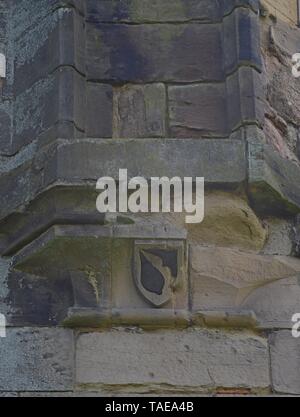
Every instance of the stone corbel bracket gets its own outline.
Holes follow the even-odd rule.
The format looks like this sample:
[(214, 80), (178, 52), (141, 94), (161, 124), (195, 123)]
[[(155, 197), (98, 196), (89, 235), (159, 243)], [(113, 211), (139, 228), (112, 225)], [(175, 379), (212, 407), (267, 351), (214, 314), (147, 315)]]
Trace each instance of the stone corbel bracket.
[[(109, 224), (100, 226), (90, 225), (77, 225), (54, 226), (22, 249), (13, 257), (12, 269), (43, 278), (51, 279), (59, 274), (69, 277), (73, 286), (74, 305), (70, 307), (68, 316), (62, 323), (67, 326), (104, 327), (108, 325), (132, 325), (150, 327), (181, 326), (188, 321), (187, 257), (185, 239), (185, 233), (171, 226), (168, 228), (153, 224)], [(158, 312), (157, 307), (161, 308)]]
[[(158, 248), (176, 241), (185, 246), (186, 235), (181, 231), (156, 222), (140, 223), (120, 217), (115, 224), (105, 224), (105, 220), (95, 207), (96, 196), (95, 183), (99, 176), (109, 175), (117, 179), (119, 167), (127, 167), (130, 177), (142, 175), (148, 178), (152, 176), (205, 176), (206, 188), (217, 187), (224, 189), (244, 187), (257, 211), (262, 214), (270, 213), (292, 215), (300, 211), (300, 170), (297, 165), (278, 156), (269, 146), (251, 142), (247, 143), (237, 140), (152, 139), (148, 140), (93, 140), (61, 141), (54, 146), (39, 152), (34, 157), (0, 179), (2, 188), (15, 191), (5, 193), (2, 208), (2, 220), (0, 225), (2, 254), (12, 256), (12, 268), (40, 277), (50, 278), (62, 274), (69, 276), (74, 288), (74, 304), (66, 321), (71, 325), (89, 325), (103, 323), (153, 326), (163, 326), (167, 323), (187, 325), (192, 321), (205, 323), (214, 321), (236, 323), (253, 323), (253, 316), (238, 318), (234, 312), (224, 319), (196, 316), (189, 314), (186, 285), (173, 292), (177, 295), (162, 301), (161, 316), (157, 310), (161, 303), (153, 306), (154, 299), (147, 300), (133, 279), (134, 246), (136, 241), (145, 240)], [(145, 258), (163, 273), (165, 265), (153, 260), (154, 251)], [(133, 305), (142, 312), (139, 320), (131, 310)], [(156, 322), (156, 315), (162, 318)], [(83, 164), (77, 163), (82, 158)], [(35, 175), (40, 168), (40, 175)]]
[(300, 166), (295, 163), (281, 157), (268, 145), (249, 141), (248, 146), (249, 175), (248, 182), (248, 189), (249, 195), (254, 207), (258, 213), (267, 214), (289, 214), (293, 215), (300, 212)]

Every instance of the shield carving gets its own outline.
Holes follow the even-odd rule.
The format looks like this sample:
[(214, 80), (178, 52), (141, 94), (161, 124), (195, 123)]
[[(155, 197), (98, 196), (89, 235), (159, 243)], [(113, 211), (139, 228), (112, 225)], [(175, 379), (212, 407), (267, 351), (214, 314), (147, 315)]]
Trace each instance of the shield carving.
[(136, 285), (139, 291), (146, 300), (156, 307), (161, 307), (169, 301), (170, 301), (175, 291), (179, 286), (182, 280), (183, 270), (183, 264), (184, 250), (182, 242), (176, 242), (135, 242), (134, 261), (134, 276)]

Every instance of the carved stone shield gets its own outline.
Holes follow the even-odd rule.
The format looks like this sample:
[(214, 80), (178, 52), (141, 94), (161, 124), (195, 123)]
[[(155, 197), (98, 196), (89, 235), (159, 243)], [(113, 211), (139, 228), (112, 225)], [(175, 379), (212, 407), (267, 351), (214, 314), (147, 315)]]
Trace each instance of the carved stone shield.
[(152, 241), (150, 242), (140, 241), (135, 242), (134, 259), (134, 276), (136, 285), (139, 291), (147, 301), (156, 307), (160, 307), (170, 301), (176, 289), (181, 284), (184, 272), (184, 246), (182, 241)]

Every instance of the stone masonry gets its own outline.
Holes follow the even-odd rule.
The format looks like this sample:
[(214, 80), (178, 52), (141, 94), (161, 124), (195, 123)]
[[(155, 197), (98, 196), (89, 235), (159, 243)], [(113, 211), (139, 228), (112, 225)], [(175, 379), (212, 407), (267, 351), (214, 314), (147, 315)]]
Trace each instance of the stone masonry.
[[(300, 395), (300, 339), (292, 336), (293, 315), (300, 312), (300, 79), (292, 76), (292, 55), (300, 52), (300, 30), (298, 26), (297, 1), (218, 0), (20, 0), (0, 0), (0, 51), (7, 59), (6, 78), (2, 80), (0, 100), (0, 313), (6, 316), (6, 338), (0, 338), (0, 396), (48, 396), (157, 395)], [(111, 218), (96, 211), (96, 182), (99, 177), (110, 176), (117, 179), (120, 168), (127, 168), (129, 177), (205, 177), (205, 216), (202, 224), (185, 224), (185, 213), (121, 214)]]

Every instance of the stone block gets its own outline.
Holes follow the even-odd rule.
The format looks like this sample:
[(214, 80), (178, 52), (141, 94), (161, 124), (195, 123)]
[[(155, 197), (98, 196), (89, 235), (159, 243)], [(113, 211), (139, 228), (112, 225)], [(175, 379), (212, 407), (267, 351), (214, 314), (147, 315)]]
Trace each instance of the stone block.
[(58, 137), (70, 136), (70, 129), (74, 126), (84, 131), (84, 119), (85, 87), (84, 78), (71, 68), (65, 68), (44, 79), (38, 81), (33, 86), (17, 96), (14, 103), (14, 134), (12, 148), (14, 154), (21, 148), (34, 140), (39, 136), (41, 136), (40, 145), (48, 142)]
[[(291, 123), (295, 126), (299, 125), (300, 121), (299, 112), (300, 108), (299, 85), (299, 80), (292, 75), (292, 55), (299, 52), (299, 32), (296, 27), (292, 28), (288, 25), (281, 22), (276, 23), (278, 24), (272, 26), (270, 30), (270, 41), (265, 45), (271, 53), (265, 54), (266, 70), (268, 77), (268, 84), (267, 97), (270, 104), (277, 113), (279, 117), (283, 118), (287, 123)], [(276, 123), (277, 127), (280, 127), (280, 123)]]
[(9, 292), (8, 281), (9, 260), (2, 258), (0, 258), (0, 314), (4, 314), (6, 317), (6, 322), (7, 320), (7, 315), (10, 311), (10, 307), (7, 298)]
[(214, 22), (221, 19), (222, 15), (222, 8), (217, 0), (203, 0), (199, 2), (198, 0), (173, 0), (172, 3), (158, 0), (153, 0), (150, 2), (147, 0), (106, 0), (102, 1), (94, 0), (86, 0), (86, 17), (88, 21), (95, 22), (124, 22), (128, 23), (163, 22), (182, 22), (192, 20), (198, 20), (201, 22)]
[(284, 330), (282, 331), (278, 331), (271, 334), (269, 340), (270, 345), (271, 365), (272, 385), (275, 392), (285, 394), (293, 394), (300, 395), (300, 377), (299, 373), (300, 361), (299, 339), (293, 337), (291, 331)]
[(113, 87), (107, 84), (87, 83), (86, 86), (86, 101), (87, 99), (85, 110), (85, 132), (87, 137), (109, 138), (112, 137), (113, 111)]
[(66, 329), (34, 328), (7, 328), (7, 338), (1, 339), (0, 348), (0, 389), (3, 391), (65, 391), (73, 389), (73, 341), (72, 332)]
[(227, 77), (226, 82), (226, 93), (227, 107), (228, 123), (230, 131), (234, 130), (244, 124), (253, 124), (262, 125), (264, 120), (265, 110), (265, 90), (263, 76), (254, 69), (246, 66), (242, 66), (233, 74)]
[[(121, 139), (116, 141), (104, 140), (93, 140), (74, 143), (67, 143), (59, 145), (57, 149), (57, 170), (55, 174), (56, 178), (72, 181), (82, 178), (98, 179), (102, 176), (111, 176), (117, 179), (119, 175), (119, 168), (125, 166), (128, 170), (128, 178), (141, 175), (147, 178), (159, 176), (167, 176), (171, 178), (175, 176), (185, 177), (204, 176), (207, 184), (218, 183), (236, 184), (245, 179), (244, 143), (238, 141), (216, 140), (207, 139), (202, 141), (185, 139), (181, 140), (174, 139), (164, 140), (153, 139), (137, 140), (127, 140)], [(99, 167), (99, 160), (103, 161)], [(77, 163), (79, 157), (81, 164)], [(213, 161), (210, 155), (214, 155)]]
[(205, 137), (224, 136), (228, 133), (226, 111), (226, 94), (224, 84), (220, 83), (214, 84), (203, 84), (184, 86), (172, 86), (168, 88), (169, 106), (170, 130), (171, 136), (178, 137)]
[(31, 27), (15, 40), (15, 58), (14, 62), (15, 92), (17, 96), (29, 88), (35, 83), (51, 74), (61, 66), (68, 66), (73, 67), (84, 74), (84, 61), (83, 63), (84, 52), (83, 19), (71, 8), (59, 8)]
[(13, 25), (13, 32), (14, 38), (18, 38), (25, 34), (32, 26), (36, 26), (48, 16), (55, 14), (56, 11), (60, 9), (68, 11), (68, 9), (75, 9), (83, 14), (83, 2), (86, 0), (39, 0), (39, 5), (37, 8), (37, 4), (35, 0), (19, 0), (11, 5), (11, 13)]
[(223, 191), (207, 191), (205, 195), (205, 214), (203, 222), (199, 224), (185, 224), (185, 213), (181, 214), (175, 213), (170, 214), (170, 221), (182, 228), (187, 230), (188, 234), (188, 241), (193, 244), (215, 245), (225, 247), (238, 248), (248, 250), (261, 250), (264, 246), (267, 236), (267, 230), (262, 224), (248, 204), (246, 199), (232, 193), (228, 193)]
[(294, 214), (299, 212), (300, 208), (300, 169), (298, 165), (281, 157), (277, 152), (273, 150), (271, 146), (257, 143), (249, 143), (248, 149), (249, 153), (249, 187), (250, 199), (255, 207), (260, 213), (273, 214)]
[(223, 47), (226, 52), (224, 56), (224, 67), (227, 74), (232, 73), (240, 64), (252, 66), (261, 71), (262, 65), (260, 47), (260, 31), (258, 15), (249, 8), (242, 7), (235, 9), (235, 11), (224, 18), (223, 25)]
[(273, 217), (264, 219), (264, 223), (268, 231), (268, 238), (263, 253), (271, 255), (283, 255), (288, 256), (292, 254), (293, 246), (293, 239), (292, 241), (293, 233), (293, 222), (290, 220), (280, 219)]
[(285, 121), (278, 116), (276, 117), (274, 113), (270, 112), (271, 113), (266, 113), (266, 117), (264, 123), (264, 132), (267, 144), (271, 145), (278, 153), (281, 157), (298, 163), (297, 157), (295, 153), (297, 142), (298, 131), (291, 125), (286, 124)]
[(12, 111), (12, 107), (10, 102), (6, 101), (4, 104), (3, 101), (0, 105), (0, 126), (1, 130), (0, 145), (0, 154), (4, 154), (9, 155), (11, 150), (11, 131)]
[(74, 290), (69, 276), (62, 271), (57, 270), (48, 280), (38, 276), (13, 270), (8, 273), (7, 282), (7, 289), (6, 293), (5, 304), (9, 306), (6, 317), (8, 325), (17, 327), (24, 326), (53, 326), (60, 325), (67, 315), (69, 310), (74, 304)]
[(241, 306), (250, 295), (254, 291), (259, 287), (264, 286), (269, 283), (286, 278), (291, 278), (297, 275), (299, 265), (287, 262), (287, 260), (271, 256), (254, 254), (231, 249), (216, 247), (190, 246), (190, 268), (192, 291), (192, 306), (193, 310), (235, 310)]
[(287, 22), (291, 26), (295, 26), (298, 22), (298, 16), (297, 1), (291, 0), (264, 0), (262, 3), (267, 10), (270, 15), (275, 16), (278, 20), (278, 22)]
[[(132, 139), (108, 140), (90, 139), (82, 141), (60, 141), (34, 154), (34, 160), (28, 160), (8, 173), (1, 176), (0, 185), (3, 192), (3, 196), (0, 213), (0, 219), (10, 214), (23, 204), (33, 200), (37, 194), (49, 186), (62, 181), (70, 186), (88, 178), (90, 181), (97, 180), (102, 176), (111, 176), (118, 179), (120, 167), (127, 167), (129, 178), (141, 175), (147, 178), (160, 176), (167, 176), (171, 178), (175, 176), (186, 177), (204, 176), (206, 184), (225, 184), (232, 188), (246, 179), (245, 144), (241, 141), (204, 139), (200, 141), (196, 139), (152, 139), (136, 140)], [(44, 175), (39, 175), (42, 168)], [(214, 155), (213, 160), (210, 155)]]
[(272, 47), (276, 49), (279, 53), (288, 57), (291, 59), (293, 55), (299, 51), (299, 46), (300, 36), (297, 27), (290, 25), (279, 20), (276, 24), (270, 27), (270, 35), (271, 39)]
[(151, 82), (155, 81), (182, 82), (213, 80), (222, 80), (222, 66), (221, 31), (219, 25), (200, 25), (195, 23), (174, 25), (170, 24), (150, 25), (136, 25), (87, 23), (86, 32), (86, 74), (88, 79), (104, 81), (113, 80), (117, 82)]
[(118, 138), (145, 138), (165, 137), (166, 105), (166, 96), (164, 84), (150, 84), (145, 86), (137, 85), (129, 85), (115, 90), (114, 97), (114, 136)]
[(183, 389), (187, 392), (199, 392), (200, 388), (233, 387), (247, 387), (254, 389), (269, 387), (268, 357), (266, 341), (262, 338), (245, 333), (234, 334), (223, 332), (193, 329), (195, 330), (138, 333), (133, 331), (119, 330), (102, 333), (93, 333), (81, 334), (77, 340), (76, 355), (76, 366), (77, 382), (80, 386), (115, 387), (132, 386), (133, 391), (138, 385), (140, 391), (148, 392), (152, 389), (156, 392), (161, 390)]
[(300, 310), (300, 290), (299, 279), (296, 277), (297, 273), (295, 272), (295, 277), (277, 281), (258, 288), (246, 299), (241, 307), (241, 310), (253, 311), (255, 314), (260, 327), (266, 329), (290, 329), (293, 325), (291, 320), (293, 315)]
[(258, 13), (259, 9), (259, 0), (228, 0), (224, 2), (223, 3), (223, 11), (224, 15), (227, 15), (231, 13), (234, 8), (241, 7), (248, 8), (252, 10), (253, 12)]

